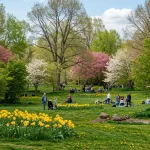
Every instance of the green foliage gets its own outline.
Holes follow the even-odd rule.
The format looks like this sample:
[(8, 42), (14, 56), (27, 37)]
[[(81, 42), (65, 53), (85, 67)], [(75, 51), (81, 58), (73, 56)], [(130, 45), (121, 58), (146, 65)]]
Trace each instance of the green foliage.
[[(0, 33), (3, 33), (4, 32), (4, 28), (5, 18), (5, 9), (3, 5), (4, 4), (0, 4)], [(0, 35), (0, 37), (1, 37), (1, 36)]]
[(139, 118), (149, 118), (150, 116), (150, 108), (147, 108), (147, 109), (143, 111), (139, 111), (134, 113), (134, 117)]
[(27, 83), (26, 79), (27, 73), (26, 68), (24, 63), (17, 61), (10, 61), (7, 66), (7, 69), (8, 77), (12, 78), (10, 79), (12, 80), (8, 81), (7, 89), (8, 87), (6, 94), (5, 93), (5, 98), (6, 102), (10, 102), (12, 103), (17, 101), (18, 99), (19, 101), (19, 96), (25, 91), (26, 83)]
[(24, 21), (21, 21), (17, 20), (17, 18), (12, 15), (8, 14), (6, 17), (5, 12), (5, 8), (2, 3), (1, 5), (0, 3), (0, 45), (1, 45), (8, 49), (12, 49), (11, 50), (18, 58), (23, 57), (25, 50), (28, 46), (26, 36), (28, 32), (30, 29), (29, 24)]
[(4, 95), (4, 94), (7, 89), (7, 84), (10, 79), (11, 81), (11, 78), (7, 76), (6, 67), (7, 66), (3, 63), (0, 63), (0, 85), (3, 85), (1, 86), (0, 87), (0, 95)]
[(5, 28), (5, 41), (4, 39), (5, 45), (3, 45), (7, 48), (11, 49), (11, 51), (19, 57), (22, 57), (24, 53), (24, 52), (27, 47), (26, 35), (25, 35), (27, 31), (26, 30), (26, 24), (23, 20), (22, 22), (17, 20), (14, 16), (9, 15), (7, 21), (6, 19)]
[(110, 55), (114, 54), (120, 47), (121, 49), (121, 39), (119, 35), (115, 30), (109, 30), (111, 31), (104, 30), (106, 31), (99, 31), (96, 38), (93, 41), (92, 46), (92, 50), (97, 51), (105, 52), (106, 53)]
[(144, 43), (144, 48), (145, 48), (142, 52), (142, 53), (137, 59), (134, 63), (133, 68), (133, 76), (136, 90), (137, 89), (147, 89), (145, 88), (149, 87), (150, 83), (150, 75), (149, 77), (150, 71), (150, 38), (147, 38)]

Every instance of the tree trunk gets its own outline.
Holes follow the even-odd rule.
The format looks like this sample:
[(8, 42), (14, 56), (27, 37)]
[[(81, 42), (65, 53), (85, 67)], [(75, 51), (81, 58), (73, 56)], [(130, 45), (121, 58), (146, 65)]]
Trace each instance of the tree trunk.
[(65, 83), (67, 86), (67, 77), (66, 68), (65, 70), (65, 75), (64, 80), (65, 78)]
[(35, 97), (37, 94), (38, 85), (34, 85), (35, 89)]
[(133, 89), (131, 88), (133, 88), (133, 84), (132, 80), (129, 80), (129, 88)]
[(55, 90), (55, 83), (52, 83), (53, 90), (53, 94)]
[(57, 91), (60, 90), (60, 82), (61, 70), (58, 68), (56, 68), (56, 89)]

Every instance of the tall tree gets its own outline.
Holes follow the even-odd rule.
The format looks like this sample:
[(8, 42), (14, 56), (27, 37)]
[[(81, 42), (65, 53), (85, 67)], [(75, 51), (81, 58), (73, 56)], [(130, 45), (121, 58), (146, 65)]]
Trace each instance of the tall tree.
[(3, 4), (0, 4), (0, 33), (1, 35), (4, 31), (4, 27), (5, 19), (5, 9)]
[(146, 0), (144, 6), (142, 5), (138, 5), (136, 9), (134, 10), (136, 11), (132, 11), (130, 15), (128, 16), (128, 20), (130, 24), (125, 30), (124, 33), (125, 31), (126, 38), (131, 39), (134, 41), (129, 45), (138, 50), (143, 50), (143, 45), (144, 39), (150, 36), (150, 17), (149, 19), (150, 13), (150, 0)]
[(8, 15), (4, 28), (3, 39), (2, 39), (4, 47), (11, 49), (11, 50), (16, 56), (20, 58), (23, 57), (25, 50), (28, 47), (27, 42), (26, 36), (27, 32), (27, 23), (24, 21), (18, 21), (14, 16), (10, 15)]
[(0, 46), (0, 61), (7, 63), (9, 60), (13, 58), (13, 55), (11, 51), (4, 48), (5, 47)]
[(85, 31), (84, 29), (84, 32), (82, 36), (83, 36), (84, 40), (83, 43), (84, 41), (84, 43), (87, 48), (87, 49), (91, 49), (91, 46), (93, 41), (96, 37), (98, 31), (104, 31), (105, 27), (102, 20), (99, 18), (93, 18), (87, 17), (86, 21), (87, 27)]
[(78, 57), (79, 60), (76, 61), (83, 60), (79, 62), (82, 62), (72, 67), (71, 70), (70, 75), (71, 79), (76, 79), (80, 78), (82, 80), (87, 80), (92, 78), (96, 78), (99, 79), (98, 82), (101, 82), (103, 78), (103, 72), (106, 68), (106, 62), (107, 64), (109, 60), (109, 56), (107, 54), (99, 52), (88, 52), (86, 55), (86, 57)]
[(39, 84), (40, 84), (45, 80), (46, 76), (48, 76), (46, 72), (47, 68), (47, 63), (42, 60), (37, 59), (33, 59), (27, 66), (28, 77), (27, 78), (32, 85), (33, 83), (33, 85), (35, 88), (35, 95), (37, 95), (37, 91)]
[(150, 71), (150, 38), (147, 38), (144, 43), (144, 50), (143, 50), (141, 55), (138, 57), (134, 63), (133, 68), (133, 75), (135, 86), (135, 88), (140, 89), (146, 89), (146, 87), (150, 87), (150, 75), (149, 77)]
[(106, 77), (104, 81), (105, 82), (112, 84), (125, 84), (130, 86), (130, 87), (134, 86), (132, 84), (132, 75), (131, 77), (132, 73), (132, 60), (134, 60), (135, 56), (133, 52), (128, 49), (121, 49), (119, 50), (118, 50), (116, 54), (112, 57), (107, 65), (105, 75)]
[(109, 30), (111, 31), (104, 30), (106, 31), (99, 31), (96, 37), (93, 41), (92, 46), (92, 50), (97, 51), (105, 52), (106, 53), (110, 55), (114, 54), (121, 46), (121, 39), (119, 35), (115, 30)]
[[(59, 87), (60, 81), (61, 68), (66, 68), (70, 66), (65, 64), (69, 61), (74, 59), (72, 58), (78, 55), (79, 55), (81, 51), (79, 51), (80, 47), (80, 43), (82, 43), (82, 38), (81, 34), (83, 33), (86, 28), (85, 24), (84, 24), (87, 17), (87, 15), (83, 6), (78, 0), (49, 0), (47, 6), (45, 6), (42, 4), (35, 4), (31, 11), (28, 15), (33, 25), (33, 32), (39, 37), (40, 35), (41, 39), (46, 43), (42, 45), (38, 45), (38, 48), (39, 47), (50, 52), (51, 57), (52, 55), (52, 61), (55, 62), (56, 67), (57, 65), (56, 74), (56, 88), (58, 91)], [(72, 65), (74, 64), (69, 64)]]

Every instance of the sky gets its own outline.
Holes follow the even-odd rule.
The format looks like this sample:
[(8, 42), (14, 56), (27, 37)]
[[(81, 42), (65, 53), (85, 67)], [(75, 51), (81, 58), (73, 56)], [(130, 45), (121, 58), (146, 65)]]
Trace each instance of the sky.
[[(94, 17), (101, 18), (106, 28), (106, 29), (111, 30), (109, 29), (114, 29), (122, 36), (123, 36), (123, 32), (122, 30), (128, 25), (127, 16), (131, 13), (132, 9), (133, 11), (138, 7), (136, 6), (140, 4), (144, 5), (145, 0), (80, 0), (80, 2), (82, 2), (86, 11), (89, 16)], [(12, 14), (18, 18), (20, 20), (24, 20), (28, 21), (27, 14), (27, 13), (31, 11), (31, 9), (36, 2), (41, 2), (46, 4), (47, 0), (0, 0), (4, 5), (5, 7), (6, 13)]]

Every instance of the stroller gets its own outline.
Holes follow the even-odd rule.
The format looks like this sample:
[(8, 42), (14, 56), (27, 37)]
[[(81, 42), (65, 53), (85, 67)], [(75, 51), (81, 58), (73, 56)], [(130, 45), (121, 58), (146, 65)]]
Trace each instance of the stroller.
[(48, 111), (49, 109), (53, 110), (53, 104), (51, 100), (48, 100)]

